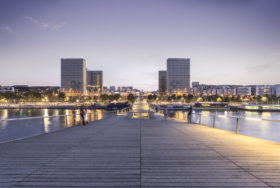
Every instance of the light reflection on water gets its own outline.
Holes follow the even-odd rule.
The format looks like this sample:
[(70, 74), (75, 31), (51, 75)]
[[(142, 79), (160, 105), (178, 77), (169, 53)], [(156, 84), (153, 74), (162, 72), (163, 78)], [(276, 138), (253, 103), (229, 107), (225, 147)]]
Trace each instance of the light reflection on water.
[[(192, 120), (195, 123), (199, 123), (199, 114), (202, 114), (201, 119), (201, 124), (213, 127), (213, 123), (215, 122), (215, 128), (218, 128), (231, 131), (236, 133), (236, 118), (230, 118), (230, 116), (239, 116), (247, 118), (245, 119), (239, 119), (239, 133), (242, 134), (255, 137), (280, 143), (280, 121), (277, 122), (273, 121), (265, 121), (260, 119), (265, 119), (280, 120), (280, 112), (261, 112), (239, 111), (234, 112), (232, 111), (193, 111)], [(187, 120), (187, 118), (183, 115), (187, 113), (182, 111), (178, 111), (176, 112), (170, 113), (170, 117), (171, 116), (181, 120)], [(214, 120), (214, 114), (215, 116), (215, 121)]]
[[(8, 117), (8, 110), (7, 109), (3, 109), (3, 111), (1, 115), (1, 119), (7, 119)], [(4, 129), (6, 127), (7, 123), (8, 122), (3, 122), (1, 128)]]
[[(51, 132), (60, 129), (82, 124), (80, 115), (79, 114), (79, 110), (59, 109), (0, 109), (0, 119), (24, 118), (25, 117), (41, 117), (43, 118), (30, 119), (26, 120), (14, 121), (0, 121), (0, 142), (3, 142), (34, 135)], [(89, 122), (102, 119), (107, 113), (100, 110), (88, 110), (85, 119)], [(66, 115), (68, 116), (61, 116)]]

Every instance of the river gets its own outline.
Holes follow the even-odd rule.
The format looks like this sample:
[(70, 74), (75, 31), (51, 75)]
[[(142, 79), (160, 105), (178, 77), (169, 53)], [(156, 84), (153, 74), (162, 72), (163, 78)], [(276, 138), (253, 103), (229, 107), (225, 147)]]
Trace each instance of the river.
[[(212, 111), (207, 110), (203, 111), (193, 111), (192, 118), (192, 122), (197, 123), (200, 121), (201, 124), (206, 125), (212, 128), (215, 122), (215, 128), (223, 129), (229, 131), (236, 132), (236, 128), (237, 118), (235, 117), (245, 117), (239, 119), (239, 134), (250, 136), (263, 139), (280, 143), (280, 112), (262, 112), (240, 111)], [(186, 120), (187, 116), (187, 112), (178, 111), (169, 115), (173, 117), (182, 120)], [(275, 121), (266, 121), (268, 120), (277, 120)], [(201, 121), (199, 119), (201, 115)], [(215, 121), (214, 119), (215, 116)]]
[[(13, 119), (15, 120), (9, 121), (0, 121), (0, 143), (32, 136), (50, 132), (69, 127), (77, 125), (81, 125), (81, 118), (79, 114), (79, 110), (55, 109), (0, 109), (0, 119)], [(87, 110), (86, 121), (93, 121), (102, 119), (110, 114), (106, 112), (99, 110)], [(27, 118), (30, 117), (35, 117), (31, 119), (25, 119), (17, 120), (14, 119), (20, 118)]]
[[(4, 142), (36, 135), (46, 133), (65, 128), (77, 125), (81, 125), (81, 120), (79, 115), (74, 115), (79, 113), (79, 110), (53, 109), (0, 109), (0, 119), (24, 118), (27, 117), (40, 117), (44, 116), (44, 118), (39, 118), (14, 121), (0, 121), (0, 142)], [(239, 133), (245, 135), (251, 136), (280, 143), (280, 114), (279, 112), (260, 112), (238, 111), (234, 112), (230, 111), (207, 111), (193, 111), (192, 120), (195, 123), (199, 123), (199, 118), (201, 113), (201, 123), (210, 127), (212, 127), (214, 122), (213, 118), (215, 114), (215, 127), (217, 128), (235, 132), (236, 130), (236, 118), (232, 116), (246, 117), (243, 119), (239, 119)], [(112, 114), (101, 110), (93, 111), (95, 110), (88, 110), (87, 121), (93, 121), (105, 118)], [(170, 115), (179, 119), (186, 120), (187, 116), (187, 112), (179, 111)], [(279, 120), (279, 121), (266, 121), (261, 119)]]

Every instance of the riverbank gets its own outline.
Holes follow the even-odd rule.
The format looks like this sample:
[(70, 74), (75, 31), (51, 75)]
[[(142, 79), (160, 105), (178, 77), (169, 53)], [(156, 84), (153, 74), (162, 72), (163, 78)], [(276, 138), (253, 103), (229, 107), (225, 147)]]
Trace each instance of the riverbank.
[(155, 104), (151, 104), (152, 108), (160, 110), (162, 110), (166, 109), (174, 111), (187, 110), (192, 106), (193, 111), (194, 110), (211, 110), (215, 111), (218, 110), (235, 111), (240, 110), (245, 111), (266, 112), (280, 112), (280, 104), (261, 104), (241, 103), (236, 103), (216, 102), (194, 102), (192, 103), (183, 104), (181, 103), (173, 103)]
[(0, 109), (14, 109), (23, 108), (32, 109), (51, 108), (69, 108), (78, 106), (86, 104), (89, 105), (93, 105), (93, 103), (86, 103), (68, 102), (21, 102), (19, 103), (0, 103)]
[(73, 110), (81, 108), (79, 107), (81, 106), (85, 106), (88, 108), (86, 109), (94, 110), (98, 110), (96, 109), (103, 110), (110, 110), (108, 111), (114, 110), (118, 110), (126, 108), (130, 108), (130, 104), (127, 102), (118, 102), (116, 103), (97, 104), (85, 103), (42, 103), (16, 104), (5, 104), (0, 105), (0, 109), (67, 109)]

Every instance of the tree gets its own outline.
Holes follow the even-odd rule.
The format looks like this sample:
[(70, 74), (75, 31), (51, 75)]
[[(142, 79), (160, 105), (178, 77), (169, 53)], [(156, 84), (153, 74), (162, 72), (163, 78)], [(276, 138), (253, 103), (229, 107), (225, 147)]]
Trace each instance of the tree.
[(135, 96), (131, 93), (127, 96), (127, 100), (132, 103), (135, 101), (136, 97), (137, 96)]
[(63, 101), (66, 97), (65, 93), (61, 92), (58, 94), (58, 99)]
[(218, 97), (217, 100), (217, 102), (222, 102), (224, 100), (220, 97)]
[(149, 96), (147, 97), (149, 101), (152, 101), (153, 99), (153, 95), (149, 94), (151, 95), (147, 95)]
[(242, 102), (241, 97), (239, 94), (236, 98), (236, 102)]
[(179, 94), (176, 98), (177, 100), (181, 100), (182, 96), (180, 95)]
[(187, 97), (187, 101), (190, 102), (193, 98), (194, 96), (192, 94), (188, 94)]
[(171, 100), (176, 100), (176, 95), (174, 94), (172, 95), (171, 96)]
[(104, 101), (108, 100), (109, 98), (110, 97), (106, 94), (101, 94), (100, 97), (101, 100)]
[(20, 99), (21, 97), (21, 96), (16, 94), (12, 92), (8, 92), (0, 94), (0, 99), (3, 98), (1, 99), (5, 99), (11, 102), (12, 100), (14, 102)]
[(42, 96), (42, 94), (37, 92), (31, 91), (26, 91), (28, 92), (24, 93), (24, 99), (27, 101), (36, 101), (41, 100)]
[(227, 95), (224, 99), (224, 102), (230, 102), (230, 100), (228, 96)]
[(122, 98), (120, 94), (115, 94), (114, 96), (116, 101), (117, 100), (118, 100)]
[(156, 100), (158, 96), (155, 94), (152, 94), (148, 95), (148, 100), (153, 101), (151, 100)]
[(262, 97), (259, 95), (257, 97), (257, 102), (261, 102)]
[(120, 99), (121, 97), (121, 95), (119, 94), (111, 94), (113, 95), (109, 95), (108, 97), (110, 101), (112, 101), (116, 100), (116, 101)]

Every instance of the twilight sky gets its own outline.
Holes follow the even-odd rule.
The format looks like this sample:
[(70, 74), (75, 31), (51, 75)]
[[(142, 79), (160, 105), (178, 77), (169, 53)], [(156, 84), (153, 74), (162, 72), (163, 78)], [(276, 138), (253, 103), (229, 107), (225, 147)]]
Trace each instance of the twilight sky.
[(274, 0), (137, 0), (7, 0), (0, 0), (0, 85), (16, 85), (20, 84), (35, 85), (60, 85), (60, 58), (86, 58), (88, 69), (104, 71), (104, 85), (126, 86), (131, 85), (140, 89), (156, 90), (158, 83), (158, 70), (166, 70), (166, 58), (191, 58), (191, 81), (198, 81), (207, 84), (280, 84), (280, 0)]

